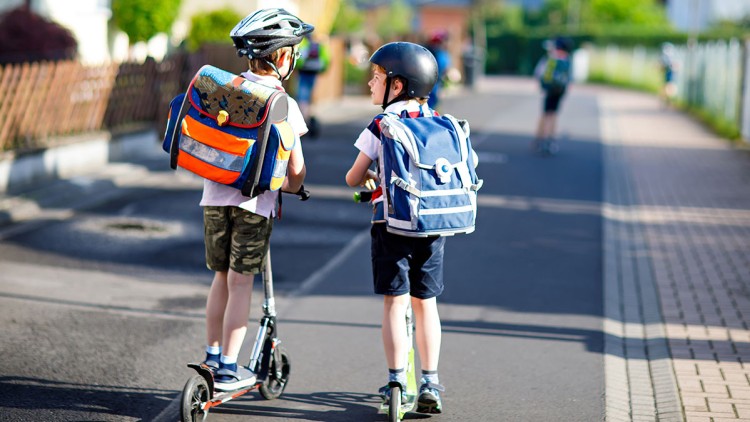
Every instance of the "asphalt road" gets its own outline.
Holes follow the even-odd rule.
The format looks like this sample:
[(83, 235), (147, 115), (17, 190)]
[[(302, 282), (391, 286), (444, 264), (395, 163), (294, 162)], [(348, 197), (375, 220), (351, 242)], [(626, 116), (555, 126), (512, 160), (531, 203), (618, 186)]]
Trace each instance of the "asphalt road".
[[(122, 163), (26, 194), (26, 199), (45, 204), (44, 198), (59, 197), (26, 222), (0, 227), (0, 355), (0, 412), (3, 420), (106, 420), (176, 420), (178, 396), (191, 371), (184, 365), (203, 356), (203, 308), (211, 276), (203, 263), (200, 181), (188, 174), (172, 172), (155, 142), (153, 153), (134, 163)], [(446, 414), (428, 419), (447, 421), (598, 421), (604, 415), (601, 222), (602, 161), (595, 88), (574, 89), (565, 103), (560, 129), (564, 139), (560, 155), (544, 158), (528, 150), (541, 99), (531, 81), (522, 79), (488, 80), (475, 95), (455, 94), (442, 110), (471, 121), (473, 141), (480, 158), (479, 176), (484, 178), (476, 233), (448, 239), (446, 250), (446, 291), (439, 299), (444, 335), (440, 370)], [(386, 381), (379, 326), (382, 300), (371, 294), (367, 206), (354, 204), (342, 178), (356, 155), (352, 142), (378, 108), (363, 113), (350, 112), (345, 118), (326, 117), (320, 139), (304, 141), (311, 200), (303, 203), (290, 196), (284, 197), (283, 218), (274, 227), (272, 250), (281, 337), (293, 363), (290, 383), (281, 399), (267, 402), (254, 393), (211, 410), (209, 421), (257, 420), (353, 421), (386, 420), (377, 410), (377, 389)], [(248, 339), (252, 340), (262, 292), (256, 291)]]

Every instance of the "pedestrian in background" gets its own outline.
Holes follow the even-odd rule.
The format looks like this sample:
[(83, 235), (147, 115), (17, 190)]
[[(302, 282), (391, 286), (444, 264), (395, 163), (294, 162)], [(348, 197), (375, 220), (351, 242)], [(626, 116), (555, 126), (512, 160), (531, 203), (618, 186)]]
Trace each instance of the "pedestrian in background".
[(549, 152), (554, 153), (560, 148), (555, 138), (558, 113), (561, 101), (566, 93), (571, 79), (571, 53), (573, 49), (573, 41), (565, 37), (557, 37), (550, 43), (545, 41), (545, 46), (548, 54), (542, 58), (535, 68), (535, 76), (539, 81), (544, 94), (543, 111), (538, 123), (536, 134), (532, 147), (536, 150), (543, 148), (549, 148)]
[(448, 70), (451, 66), (451, 58), (446, 46), (448, 39), (448, 32), (444, 30), (440, 30), (435, 32), (430, 36), (427, 48), (435, 57), (438, 68), (438, 79), (434, 86), (430, 92), (427, 105), (433, 109), (437, 109), (439, 105), (441, 88), (445, 81)]
[(661, 46), (660, 63), (663, 76), (663, 83), (661, 91), (661, 96), (666, 106), (669, 106), (676, 94), (677, 88), (675, 82), (676, 61), (675, 60), (675, 48), (673, 44), (665, 41)]
[(314, 39), (308, 34), (303, 40), (299, 47), (300, 54), (297, 62), (298, 74), (298, 79), (297, 100), (301, 111), (309, 128), (309, 136), (313, 138), (317, 137), (319, 133), (319, 126), (312, 109), (313, 103), (313, 93), (317, 77), (327, 69), (330, 62), (330, 58), (328, 50), (325, 44), (321, 43)]

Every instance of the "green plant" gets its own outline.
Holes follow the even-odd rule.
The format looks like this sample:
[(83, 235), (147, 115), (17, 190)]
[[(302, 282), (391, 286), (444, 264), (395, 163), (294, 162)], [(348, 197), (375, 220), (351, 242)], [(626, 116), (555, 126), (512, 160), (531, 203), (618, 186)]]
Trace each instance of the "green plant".
[(342, 0), (333, 23), (331, 33), (337, 35), (347, 35), (356, 33), (362, 30), (365, 20), (364, 14), (360, 12), (354, 4), (352, 0)]
[(162, 32), (169, 33), (178, 13), (181, 2), (181, 0), (112, 0), (111, 6), (115, 25), (128, 35), (131, 43), (142, 41), (147, 41), (155, 35)]
[(393, 0), (384, 12), (379, 14), (376, 23), (376, 31), (381, 38), (387, 40), (404, 36), (412, 32), (412, 8), (403, 0)]
[(189, 51), (195, 51), (202, 45), (208, 43), (230, 43), (229, 33), (233, 28), (243, 17), (232, 9), (225, 8), (205, 13), (194, 15), (191, 20), (191, 27), (188, 35), (186, 39)]

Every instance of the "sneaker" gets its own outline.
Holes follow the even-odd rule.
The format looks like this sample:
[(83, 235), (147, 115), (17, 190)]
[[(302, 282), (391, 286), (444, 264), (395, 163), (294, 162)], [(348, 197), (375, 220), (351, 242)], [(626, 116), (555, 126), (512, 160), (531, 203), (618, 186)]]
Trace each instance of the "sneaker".
[(444, 387), (438, 384), (425, 383), (420, 386), (417, 402), (417, 413), (438, 414), (442, 413), (442, 405), (439, 392), (444, 391)]
[(219, 363), (220, 359), (220, 355), (215, 355), (207, 353), (206, 354), (206, 359), (202, 362), (212, 370), (210, 371), (215, 371), (219, 369), (220, 365)]
[(254, 373), (245, 367), (234, 364), (227, 365), (222, 364), (216, 372), (216, 375), (214, 379), (214, 388), (219, 391), (226, 391), (235, 390), (251, 386), (257, 381)]
[[(381, 398), (382, 402), (384, 406), (388, 405), (390, 403), (391, 389), (390, 385), (385, 385), (379, 389), (379, 394)], [(407, 398), (405, 389), (402, 385), (401, 392), (401, 402), (406, 404)]]

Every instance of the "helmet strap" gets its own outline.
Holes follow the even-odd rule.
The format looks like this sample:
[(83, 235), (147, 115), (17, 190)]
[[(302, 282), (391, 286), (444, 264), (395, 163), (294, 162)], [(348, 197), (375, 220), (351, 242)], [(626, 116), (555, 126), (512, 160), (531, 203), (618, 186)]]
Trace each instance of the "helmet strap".
[(390, 105), (399, 101), (406, 100), (408, 97), (406, 91), (406, 86), (404, 86), (401, 92), (394, 98), (390, 101), (388, 101), (390, 90), (391, 83), (393, 78), (387, 76), (386, 81), (386, 86), (382, 105), (383, 111)]
[(389, 104), (388, 99), (390, 92), (390, 88), (392, 80), (391, 76), (387, 76), (385, 80), (385, 88), (383, 100), (381, 106), (384, 111)]
[(297, 47), (293, 45), (292, 49), (292, 53), (290, 55), (290, 65), (287, 74), (282, 76), (276, 64), (264, 57), (262, 58), (274, 71), (278, 77), (280, 81), (286, 81), (290, 77), (294, 70), (296, 66), (296, 55)]
[(279, 71), (277, 66), (271, 61), (265, 58), (262, 59), (274, 70), (280, 80), (284, 80), (286, 79), (282, 77)]

